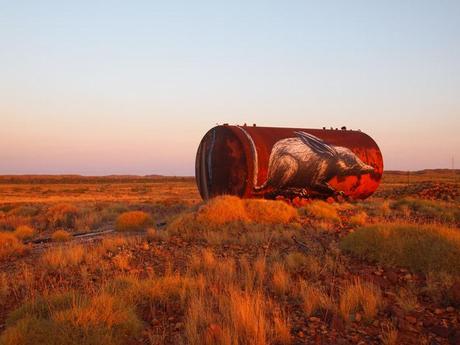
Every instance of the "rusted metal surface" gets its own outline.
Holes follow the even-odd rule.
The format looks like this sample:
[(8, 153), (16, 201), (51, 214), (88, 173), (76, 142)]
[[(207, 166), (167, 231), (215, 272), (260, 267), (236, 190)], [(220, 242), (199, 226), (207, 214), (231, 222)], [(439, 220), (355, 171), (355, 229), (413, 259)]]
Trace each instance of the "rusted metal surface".
[(363, 199), (371, 195), (377, 188), (380, 182), (383, 170), (383, 162), (381, 152), (373, 139), (361, 131), (324, 129), (303, 129), (224, 125), (212, 128), (203, 138), (198, 149), (196, 159), (196, 178), (199, 190), (203, 199), (223, 194), (231, 194), (246, 198), (322, 198), (342, 196), (354, 199)]

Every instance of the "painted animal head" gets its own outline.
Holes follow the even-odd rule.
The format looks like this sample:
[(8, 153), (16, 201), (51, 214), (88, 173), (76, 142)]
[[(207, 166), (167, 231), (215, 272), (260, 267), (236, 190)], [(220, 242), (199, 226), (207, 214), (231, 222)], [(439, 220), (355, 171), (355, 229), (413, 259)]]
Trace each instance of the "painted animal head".
[(354, 153), (349, 149), (344, 147), (331, 145), (318, 138), (317, 137), (307, 133), (298, 131), (299, 132), (294, 132), (299, 138), (317, 154), (321, 157), (332, 163), (331, 169), (335, 170), (337, 175), (342, 176), (359, 175), (374, 172), (374, 168), (371, 166), (366, 164)]

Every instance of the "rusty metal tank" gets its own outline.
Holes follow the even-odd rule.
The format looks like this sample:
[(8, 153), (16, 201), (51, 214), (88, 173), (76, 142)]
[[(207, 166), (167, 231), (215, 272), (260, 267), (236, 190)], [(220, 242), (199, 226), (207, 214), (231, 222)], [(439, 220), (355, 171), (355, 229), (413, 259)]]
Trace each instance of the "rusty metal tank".
[(246, 126), (219, 125), (209, 130), (200, 142), (196, 157), (196, 180), (201, 197), (205, 200), (215, 196), (225, 194), (236, 195), (243, 198), (314, 198), (343, 197), (351, 199), (364, 199), (372, 195), (379, 185), (383, 171), (383, 161), (381, 152), (373, 139), (361, 131), (341, 129), (311, 129)]

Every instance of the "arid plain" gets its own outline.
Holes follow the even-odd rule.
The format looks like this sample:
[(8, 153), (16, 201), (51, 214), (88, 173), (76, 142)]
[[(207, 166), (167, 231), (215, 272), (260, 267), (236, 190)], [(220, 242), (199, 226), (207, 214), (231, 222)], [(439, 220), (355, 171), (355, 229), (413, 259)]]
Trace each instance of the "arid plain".
[(193, 178), (181, 178), (120, 176), (102, 177), (56, 176), (1, 176), (0, 182), (0, 344), (210, 344), (460, 344), (460, 171), (432, 170), (410, 173), (386, 172), (377, 193), (365, 201), (339, 202), (312, 201), (295, 208), (284, 201), (246, 200), (225, 196), (203, 203)]

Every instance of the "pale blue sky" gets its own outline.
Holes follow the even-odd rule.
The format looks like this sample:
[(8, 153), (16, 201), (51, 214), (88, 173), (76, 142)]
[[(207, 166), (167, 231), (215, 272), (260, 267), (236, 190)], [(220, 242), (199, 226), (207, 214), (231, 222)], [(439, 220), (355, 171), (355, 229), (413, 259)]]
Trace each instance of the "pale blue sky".
[(19, 173), (146, 174), (193, 175), (196, 148), (205, 132), (217, 123), (255, 123), (259, 125), (314, 128), (325, 126), (359, 128), (375, 138), (383, 153), (386, 169), (414, 169), (450, 167), (453, 155), (460, 166), (460, 1), (327, 1), (231, 2), (209, 1), (160, 2), (148, 1), (0, 1), (0, 174)]

